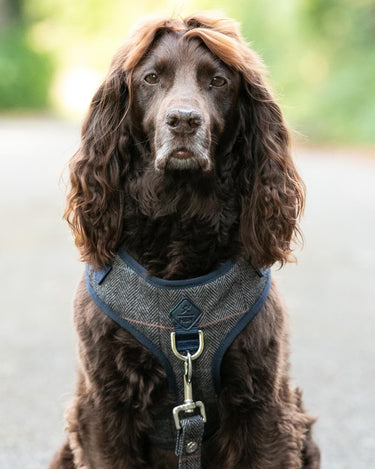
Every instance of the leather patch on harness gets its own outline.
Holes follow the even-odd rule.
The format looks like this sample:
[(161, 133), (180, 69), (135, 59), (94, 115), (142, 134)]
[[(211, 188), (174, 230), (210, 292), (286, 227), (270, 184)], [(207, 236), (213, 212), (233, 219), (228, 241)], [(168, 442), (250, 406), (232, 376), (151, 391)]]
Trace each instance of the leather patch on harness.
[(190, 330), (194, 327), (198, 326), (203, 313), (190, 299), (184, 298), (177, 303), (170, 311), (169, 315), (174, 321), (174, 323), (184, 330)]

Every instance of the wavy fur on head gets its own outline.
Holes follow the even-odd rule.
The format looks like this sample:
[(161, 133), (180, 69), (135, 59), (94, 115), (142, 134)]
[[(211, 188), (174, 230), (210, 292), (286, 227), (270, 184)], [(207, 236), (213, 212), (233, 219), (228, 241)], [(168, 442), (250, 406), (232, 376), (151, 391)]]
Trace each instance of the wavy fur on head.
[(82, 130), (82, 145), (70, 162), (71, 186), (65, 216), (72, 228), (83, 260), (101, 267), (110, 261), (122, 240), (126, 220), (125, 201), (125, 188), (129, 174), (134, 166), (135, 147), (141, 145), (146, 153), (148, 149), (147, 143), (138, 142), (130, 116), (133, 104), (133, 79), (134, 71), (157, 38), (169, 31), (183, 32), (185, 40), (198, 37), (213, 54), (242, 75), (242, 85), (237, 118), (239, 123), (237, 138), (231, 150), (238, 155), (241, 170), (237, 182), (241, 191), (240, 238), (244, 252), (257, 267), (269, 266), (278, 261), (282, 263), (291, 260), (291, 243), (294, 234), (299, 234), (297, 222), (304, 206), (304, 187), (290, 156), (288, 132), (280, 110), (264, 80), (264, 67), (260, 59), (247, 45), (240, 35), (237, 24), (233, 20), (202, 15), (188, 17), (184, 21), (159, 19), (144, 23), (133, 31), (128, 40), (115, 56), (106, 78), (94, 96)]

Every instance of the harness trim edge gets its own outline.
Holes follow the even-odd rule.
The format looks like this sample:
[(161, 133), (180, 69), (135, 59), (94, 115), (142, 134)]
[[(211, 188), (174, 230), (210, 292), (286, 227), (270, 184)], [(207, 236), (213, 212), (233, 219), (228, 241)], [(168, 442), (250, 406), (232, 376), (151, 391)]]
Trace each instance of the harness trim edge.
[(271, 271), (269, 270), (263, 274), (267, 276), (267, 282), (260, 297), (258, 299), (245, 315), (241, 318), (233, 329), (226, 336), (217, 350), (213, 358), (212, 371), (214, 384), (216, 393), (219, 394), (221, 387), (221, 366), (223, 357), (228, 348), (242, 331), (258, 313), (264, 304), (268, 296), (271, 284)]
[(234, 263), (231, 259), (227, 261), (215, 271), (202, 276), (184, 280), (168, 280), (148, 275), (147, 270), (132, 257), (123, 249), (119, 249), (118, 254), (119, 256), (125, 264), (148, 283), (159, 288), (166, 289), (186, 289), (204, 285), (217, 279), (224, 275), (234, 267)]

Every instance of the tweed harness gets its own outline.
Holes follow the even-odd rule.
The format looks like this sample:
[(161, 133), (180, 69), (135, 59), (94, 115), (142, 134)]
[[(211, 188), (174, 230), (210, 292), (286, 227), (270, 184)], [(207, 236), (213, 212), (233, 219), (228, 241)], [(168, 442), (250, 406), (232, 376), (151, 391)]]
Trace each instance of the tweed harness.
[(167, 373), (169, 388), (175, 398), (176, 403), (155, 417), (153, 428), (149, 435), (150, 442), (166, 449), (175, 449), (179, 459), (179, 469), (199, 469), (202, 440), (208, 439), (218, 429), (220, 420), (217, 397), (221, 387), (220, 367), (225, 352), (236, 337), (261, 309), (268, 295), (271, 281), (270, 271), (259, 271), (243, 259), (228, 261), (216, 271), (198, 278), (172, 281), (149, 276), (146, 270), (124, 251), (120, 249), (111, 265), (99, 271), (90, 265), (86, 265), (86, 284), (91, 297), (101, 310), (129, 332), (156, 356)]

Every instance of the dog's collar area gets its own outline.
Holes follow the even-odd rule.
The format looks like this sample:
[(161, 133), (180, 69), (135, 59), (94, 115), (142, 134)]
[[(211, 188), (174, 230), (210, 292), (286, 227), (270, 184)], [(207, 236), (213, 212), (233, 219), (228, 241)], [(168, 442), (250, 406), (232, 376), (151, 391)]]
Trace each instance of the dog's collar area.
[[(220, 267), (216, 270), (205, 275), (193, 278), (181, 280), (168, 280), (149, 275), (146, 269), (124, 250), (120, 248), (118, 255), (125, 263), (130, 268), (148, 283), (157, 287), (164, 288), (184, 288), (193, 287), (206, 284), (224, 275), (233, 267), (234, 263), (232, 260), (228, 260)], [(110, 267), (103, 268), (103, 275), (107, 271)]]
[[(157, 286), (169, 288), (187, 287), (207, 283), (223, 275), (233, 267), (234, 263), (232, 260), (228, 260), (220, 267), (216, 270), (203, 276), (184, 280), (167, 280), (153, 276), (149, 276), (147, 270), (132, 257), (125, 250), (121, 249), (118, 254), (123, 259), (125, 263), (143, 278), (151, 284)], [(98, 284), (101, 284), (112, 269), (112, 265), (107, 265), (96, 271), (96, 280)], [(260, 268), (254, 268), (259, 277), (263, 277), (267, 274), (267, 270)]]

